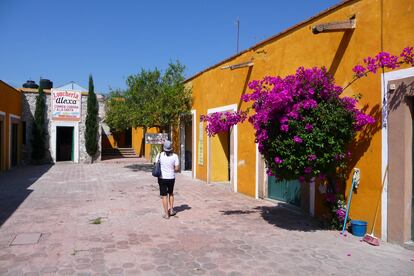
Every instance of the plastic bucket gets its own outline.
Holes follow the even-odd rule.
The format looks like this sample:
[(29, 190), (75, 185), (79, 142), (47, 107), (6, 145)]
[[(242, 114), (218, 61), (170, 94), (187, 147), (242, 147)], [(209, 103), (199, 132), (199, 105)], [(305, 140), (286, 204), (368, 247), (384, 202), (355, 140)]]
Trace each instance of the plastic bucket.
[(359, 237), (363, 237), (366, 233), (367, 227), (367, 223), (366, 221), (356, 220), (351, 220), (351, 226), (352, 234)]

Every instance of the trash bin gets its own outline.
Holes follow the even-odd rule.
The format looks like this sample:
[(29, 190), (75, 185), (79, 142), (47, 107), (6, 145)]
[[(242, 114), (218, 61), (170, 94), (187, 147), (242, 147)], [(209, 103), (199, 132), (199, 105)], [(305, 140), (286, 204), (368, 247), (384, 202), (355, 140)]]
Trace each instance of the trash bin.
[(351, 220), (351, 228), (352, 234), (356, 236), (361, 237), (365, 236), (367, 228), (367, 223), (366, 221), (356, 220)]

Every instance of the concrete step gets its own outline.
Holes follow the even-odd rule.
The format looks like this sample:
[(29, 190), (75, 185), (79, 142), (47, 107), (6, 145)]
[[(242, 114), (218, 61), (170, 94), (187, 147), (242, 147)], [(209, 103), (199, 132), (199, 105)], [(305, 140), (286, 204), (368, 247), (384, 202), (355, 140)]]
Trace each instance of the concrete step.
[(106, 148), (102, 149), (102, 156), (104, 157), (108, 157), (115, 158), (113, 157), (120, 158), (136, 158), (138, 157), (135, 152), (133, 148)]

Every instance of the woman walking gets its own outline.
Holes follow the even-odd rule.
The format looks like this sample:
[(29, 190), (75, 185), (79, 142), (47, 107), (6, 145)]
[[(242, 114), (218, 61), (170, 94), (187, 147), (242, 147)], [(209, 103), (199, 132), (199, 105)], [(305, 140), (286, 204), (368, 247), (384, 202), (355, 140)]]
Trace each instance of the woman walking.
[(161, 177), (158, 178), (158, 182), (160, 190), (160, 195), (162, 199), (162, 203), (164, 212), (163, 218), (167, 219), (171, 216), (173, 216), (177, 213), (173, 210), (174, 202), (174, 195), (173, 193), (175, 181), (175, 172), (179, 172), (179, 160), (177, 154), (172, 152), (172, 145), (171, 141), (167, 140), (164, 143), (162, 152), (157, 155), (160, 161), (161, 167)]

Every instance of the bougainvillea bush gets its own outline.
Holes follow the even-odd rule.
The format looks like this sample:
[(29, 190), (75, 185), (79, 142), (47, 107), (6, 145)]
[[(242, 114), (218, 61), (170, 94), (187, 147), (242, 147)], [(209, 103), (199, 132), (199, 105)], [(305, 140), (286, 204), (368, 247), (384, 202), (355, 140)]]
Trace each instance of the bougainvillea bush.
[[(254, 125), (256, 141), (267, 165), (269, 175), (273, 175), (280, 179), (288, 180), (293, 179), (308, 180), (312, 177), (318, 176), (323, 178), (327, 175), (337, 175), (338, 171), (346, 168), (346, 161), (350, 154), (346, 149), (358, 131), (367, 125), (375, 122), (371, 116), (365, 114), (357, 108), (358, 98), (342, 96), (344, 88), (336, 85), (333, 78), (328, 72), (326, 68), (318, 68), (306, 69), (300, 66), (295, 74), (284, 77), (266, 77), (261, 80), (256, 80), (248, 83), (252, 93), (243, 95), (242, 100), (246, 102), (252, 102), (253, 114), (248, 119)], [(362, 65), (358, 64), (353, 68), (354, 78), (345, 88), (349, 86), (355, 80), (385, 68), (393, 70), (404, 64), (414, 66), (414, 56), (413, 47), (405, 47), (399, 56), (385, 52), (381, 52), (374, 56), (365, 58)], [(229, 130), (232, 126), (245, 120), (249, 110), (233, 112), (213, 113), (200, 118), (207, 122), (206, 131), (210, 137), (220, 132)]]
[(255, 130), (256, 141), (268, 167), (268, 175), (274, 175), (280, 179), (305, 179), (326, 174), (335, 173), (336, 169), (346, 166), (346, 147), (354, 137), (356, 132), (366, 125), (374, 122), (373, 118), (363, 113), (356, 107), (357, 99), (349, 97), (340, 97), (343, 90), (340, 86), (335, 85), (333, 77), (327, 72), (326, 68), (318, 68), (306, 69), (300, 66), (294, 74), (283, 78), (279, 77), (266, 77), (262, 80), (249, 82), (249, 87), (253, 92), (242, 97), (245, 102), (253, 101), (252, 107), (256, 113), (248, 118), (253, 125)]

